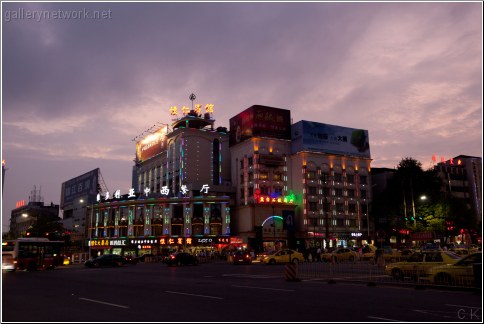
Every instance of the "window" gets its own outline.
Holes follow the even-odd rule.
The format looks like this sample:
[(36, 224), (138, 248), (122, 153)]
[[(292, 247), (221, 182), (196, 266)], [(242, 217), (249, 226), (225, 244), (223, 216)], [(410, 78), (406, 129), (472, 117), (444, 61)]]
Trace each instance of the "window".
[(240, 176), (240, 184), (244, 184), (244, 176), (242, 173)]
[(325, 187), (323, 187), (323, 195), (326, 197), (330, 195), (330, 191), (329, 188)]
[(343, 192), (342, 188), (335, 188), (335, 196), (340, 197), (342, 197), (343, 196)]
[(360, 175), (360, 184), (367, 184), (367, 176)]
[(277, 173), (274, 173), (273, 176), (273, 180), (276, 181), (280, 181), (281, 179), (281, 174)]
[(347, 175), (347, 182), (349, 183), (353, 183), (355, 182), (355, 178), (354, 175)]
[(344, 204), (340, 203), (337, 203), (336, 206), (336, 211), (340, 213), (344, 212)]
[(275, 186), (274, 191), (275, 194), (280, 196), (281, 194), (282, 196), (283, 188), (281, 187), (276, 187)]
[(316, 195), (317, 193), (317, 188), (315, 187), (308, 187), (308, 194), (311, 195)]
[(242, 159), (240, 162), (240, 169), (243, 169), (244, 165), (244, 163)]
[(348, 207), (348, 211), (351, 213), (355, 213), (356, 211), (356, 205), (354, 204), (349, 204)]
[(344, 219), (336, 219), (336, 225), (340, 227), (343, 227), (344, 225)]
[(366, 199), (367, 197), (367, 191), (365, 190), (360, 190), (360, 196), (362, 199)]
[(248, 190), (248, 194), (250, 197), (253, 196), (254, 192), (253, 187), (249, 187)]
[(316, 172), (314, 171), (308, 171), (307, 174), (307, 178), (310, 179), (315, 179), (316, 177)]
[(355, 190), (353, 189), (347, 189), (347, 191), (348, 197), (353, 198), (355, 197)]
[(259, 174), (259, 178), (262, 180), (267, 180), (268, 178), (268, 173), (266, 172), (262, 172)]
[(315, 202), (309, 202), (309, 210), (312, 211), (316, 211), (318, 210), (317, 205), (317, 203)]
[(253, 165), (253, 157), (249, 157), (248, 160), (248, 165), (251, 166)]
[(340, 173), (335, 173), (334, 176), (334, 180), (337, 182), (341, 182), (342, 180), (342, 174)]

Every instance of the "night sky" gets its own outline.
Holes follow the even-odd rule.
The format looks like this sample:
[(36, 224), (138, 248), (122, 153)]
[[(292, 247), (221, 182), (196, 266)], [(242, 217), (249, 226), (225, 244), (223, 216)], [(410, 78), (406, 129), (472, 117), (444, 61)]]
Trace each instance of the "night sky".
[[(294, 123), (302, 119), (368, 130), (373, 167), (395, 168), (403, 157), (412, 157), (420, 161), (425, 169), (431, 167), (433, 155), (447, 159), (461, 154), (482, 157), (482, 2), (398, 3), (101, 3), (2, 3), (2, 156), (7, 166), (2, 204), (2, 231), (8, 230), (10, 214), (17, 200), (27, 200), (34, 185), (41, 188), (45, 204), (60, 204), (61, 183), (98, 167), (109, 189), (127, 193), (131, 186), (131, 172), (136, 151), (133, 138), (157, 123), (171, 123), (170, 106), (190, 106), (189, 93), (197, 94), (196, 104), (213, 104), (216, 126), (229, 126), (229, 119), (246, 108), (257, 104), (289, 109)], [(88, 19), (78, 12), (92, 15), (97, 9), (105, 18)]]

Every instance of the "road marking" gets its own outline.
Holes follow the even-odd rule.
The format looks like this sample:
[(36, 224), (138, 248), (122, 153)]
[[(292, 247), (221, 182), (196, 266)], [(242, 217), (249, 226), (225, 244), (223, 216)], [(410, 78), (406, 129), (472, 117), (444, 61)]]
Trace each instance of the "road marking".
[(277, 275), (279, 276), (269, 275), (259, 275), (253, 274), (255, 275), (243, 274), (222, 274), (223, 277), (234, 277), (251, 278), (255, 278), (260, 279), (265, 278), (263, 279), (276, 278), (280, 278), (283, 276)]
[(111, 303), (101, 301), (85, 298), (80, 297), (79, 299), (92, 302), (108, 305), (121, 308), (130, 308), (127, 306), (119, 305)]
[(175, 294), (186, 295), (198, 297), (208, 298), (217, 299), (225, 299), (221, 297), (211, 296), (204, 295), (192, 294), (179, 292), (169, 291), (164, 291), (167, 293)]
[(401, 322), (401, 320), (392, 319), (380, 317), (368, 316), (368, 318), (382, 320), (388, 321)]
[(232, 285), (232, 287), (244, 288), (255, 289), (267, 290), (282, 291), (293, 292), (296, 290), (288, 289), (284, 289), (270, 288), (264, 287), (246, 286)]

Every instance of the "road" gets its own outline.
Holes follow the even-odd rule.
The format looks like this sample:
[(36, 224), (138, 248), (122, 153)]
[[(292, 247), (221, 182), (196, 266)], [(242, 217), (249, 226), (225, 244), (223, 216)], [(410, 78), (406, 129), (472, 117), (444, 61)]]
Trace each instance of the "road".
[(482, 294), (466, 291), (452, 291), (429, 289), (419, 290), (412, 287), (387, 286), (383, 285), (369, 286), (364, 284), (339, 282), (329, 285), (327, 281), (307, 280), (296, 282), (284, 280), (284, 265), (269, 266), (260, 264), (234, 266), (230, 264), (218, 262), (184, 267), (168, 267), (162, 263), (129, 265), (118, 268), (89, 269), (79, 265), (64, 267), (53, 270), (30, 272), (3, 273), (2, 284), (2, 322), (207, 322), (360, 322), (393, 321), (425, 322), (482, 321)]

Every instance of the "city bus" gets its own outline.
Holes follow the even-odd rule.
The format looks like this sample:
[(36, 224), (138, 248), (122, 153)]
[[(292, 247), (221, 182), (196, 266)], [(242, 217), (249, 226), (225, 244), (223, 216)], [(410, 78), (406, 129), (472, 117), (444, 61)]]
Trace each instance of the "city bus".
[(40, 238), (33, 237), (29, 238), (19, 238), (15, 240), (6, 241), (2, 243), (2, 259), (5, 253), (12, 253), (13, 259), (14, 269), (10, 269), (11, 271), (20, 270), (26, 270), (33, 271), (39, 269), (52, 269), (63, 263), (63, 256), (61, 253), (64, 246), (64, 241), (51, 241), (46, 238)]

